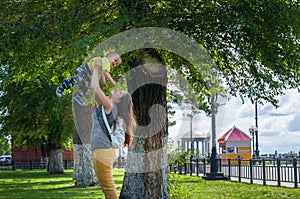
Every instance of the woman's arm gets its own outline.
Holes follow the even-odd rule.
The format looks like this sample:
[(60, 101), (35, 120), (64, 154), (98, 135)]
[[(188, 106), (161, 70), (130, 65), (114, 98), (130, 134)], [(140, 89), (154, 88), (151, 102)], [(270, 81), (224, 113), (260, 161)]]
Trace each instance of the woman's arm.
[(91, 90), (93, 95), (95, 99), (100, 106), (101, 103), (104, 107), (105, 111), (107, 114), (111, 112), (113, 104), (112, 103), (111, 99), (107, 96), (104, 93), (101, 89), (99, 85), (98, 75), (99, 73), (99, 67), (95, 67), (95, 69), (93, 71), (91, 82)]

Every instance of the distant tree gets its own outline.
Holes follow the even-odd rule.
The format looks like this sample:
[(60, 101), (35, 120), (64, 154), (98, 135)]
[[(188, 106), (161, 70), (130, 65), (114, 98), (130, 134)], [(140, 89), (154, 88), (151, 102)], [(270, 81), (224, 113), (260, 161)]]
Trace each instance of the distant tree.
[(10, 155), (11, 153), (11, 145), (9, 141), (8, 137), (2, 135), (0, 138), (0, 155)]

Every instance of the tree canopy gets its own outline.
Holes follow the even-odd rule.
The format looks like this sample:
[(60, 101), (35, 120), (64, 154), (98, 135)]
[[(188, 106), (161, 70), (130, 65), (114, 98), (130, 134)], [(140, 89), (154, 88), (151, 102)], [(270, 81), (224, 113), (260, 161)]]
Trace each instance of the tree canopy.
[[(87, 1), (69, 0), (47, 1), (40, 0), (30, 1), (5, 0), (0, 3), (0, 14), (1, 22), (0, 31), (1, 89), (3, 93), (0, 98), (2, 132), (13, 133), (13, 141), (18, 144), (36, 144), (37, 140), (44, 136), (48, 138), (51, 132), (57, 132), (63, 136), (56, 141), (60, 144), (70, 138), (72, 132), (71, 95), (69, 94), (58, 100), (54, 93), (56, 87), (63, 79), (68, 78), (98, 44), (121, 31), (142, 27), (164, 27), (183, 33), (193, 38), (206, 49), (208, 54), (212, 57), (221, 76), (226, 82), (226, 91), (235, 96), (247, 97), (259, 101), (268, 101), (277, 106), (276, 96), (283, 94), (285, 88), (299, 88), (299, 63), (300, 7), (297, 1), (272, 0), (260, 1), (229, 1), (223, 0), (213, 1), (209, 0), (193, 1), (155, 1), (151, 0), (139, 1), (127, 0), (99, 1)], [(205, 86), (203, 79), (199, 78), (197, 66), (192, 65), (182, 58), (170, 52), (160, 51), (166, 62), (185, 76), (198, 95), (200, 104), (210, 92), (204, 92)], [(129, 69), (126, 63), (130, 61), (131, 55), (127, 54), (123, 56), (124, 65), (113, 73), (115, 78)]]

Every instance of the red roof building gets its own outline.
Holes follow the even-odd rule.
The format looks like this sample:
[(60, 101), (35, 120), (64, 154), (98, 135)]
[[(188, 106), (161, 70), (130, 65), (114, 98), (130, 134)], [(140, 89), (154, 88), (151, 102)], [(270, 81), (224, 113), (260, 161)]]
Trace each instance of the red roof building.
[(222, 142), (235, 141), (245, 141), (249, 142), (250, 141), (251, 143), (251, 137), (242, 131), (238, 128), (234, 126), (230, 129), (230, 130), (226, 132), (223, 136), (218, 139), (219, 144), (220, 143)]
[(238, 159), (245, 160), (249, 160), (251, 157), (251, 137), (235, 126), (233, 126), (233, 127), (218, 139), (217, 141), (221, 150), (220, 158), (223, 159), (233, 159), (237, 160)]

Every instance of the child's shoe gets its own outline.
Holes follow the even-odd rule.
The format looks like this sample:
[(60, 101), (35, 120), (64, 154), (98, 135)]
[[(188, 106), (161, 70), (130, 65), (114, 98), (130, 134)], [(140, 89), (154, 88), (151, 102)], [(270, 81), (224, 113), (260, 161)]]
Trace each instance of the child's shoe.
[(58, 86), (56, 90), (56, 94), (58, 97), (62, 97), (64, 89), (62, 86)]

